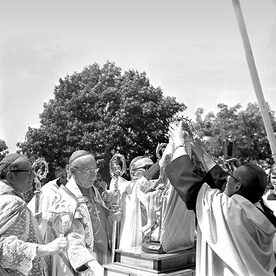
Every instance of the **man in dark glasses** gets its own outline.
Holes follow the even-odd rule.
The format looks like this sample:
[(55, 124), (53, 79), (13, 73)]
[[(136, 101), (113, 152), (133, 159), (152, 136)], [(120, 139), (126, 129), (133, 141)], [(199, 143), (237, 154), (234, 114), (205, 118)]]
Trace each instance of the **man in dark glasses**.
[(30, 275), (45, 276), (50, 275), (49, 258), (47, 255), (53, 255), (57, 253), (61, 253), (67, 247), (68, 243), (67, 238), (58, 238), (48, 244), (43, 244), (35, 218), (23, 199), (25, 193), (31, 189), (34, 178), (34, 174), (31, 163), (26, 156), (16, 153), (12, 153), (3, 158), (0, 163), (0, 253), (0, 275), (4, 276), (9, 275)]
[(135, 180), (134, 181), (144, 176), (148, 169), (153, 165), (153, 161), (149, 158), (146, 156), (136, 156), (131, 162), (129, 166), (131, 180)]
[[(273, 249), (273, 240), (276, 230), (276, 219), (270, 209), (264, 205), (261, 199), (267, 184), (267, 176), (263, 169), (254, 164), (247, 164), (235, 169), (232, 175), (227, 175), (211, 158), (201, 145), (199, 139), (194, 139), (193, 150), (202, 162), (207, 173), (204, 179), (194, 172), (194, 166), (189, 157), (185, 146), (188, 138), (187, 132), (183, 128), (183, 124), (170, 126), (169, 135), (174, 149), (173, 160), (166, 168), (166, 172), (172, 184), (186, 204), (187, 208), (195, 211), (197, 219), (197, 238), (196, 275), (200, 276), (211, 275), (272, 275), (276, 264)], [(221, 188), (226, 184), (223, 192)]]

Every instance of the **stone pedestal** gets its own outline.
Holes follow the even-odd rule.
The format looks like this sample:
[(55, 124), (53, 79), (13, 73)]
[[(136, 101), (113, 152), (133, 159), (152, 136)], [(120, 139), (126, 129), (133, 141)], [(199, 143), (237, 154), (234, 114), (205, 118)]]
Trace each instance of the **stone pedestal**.
[(127, 250), (116, 250), (115, 257), (115, 262), (104, 266), (105, 268), (105, 276), (117, 276), (121, 275), (134, 276), (151, 276), (155, 275), (161, 276), (165, 275), (178, 276), (195, 276), (195, 248), (175, 253), (166, 253), (162, 254), (146, 253), (141, 250), (141, 247), (135, 247)]

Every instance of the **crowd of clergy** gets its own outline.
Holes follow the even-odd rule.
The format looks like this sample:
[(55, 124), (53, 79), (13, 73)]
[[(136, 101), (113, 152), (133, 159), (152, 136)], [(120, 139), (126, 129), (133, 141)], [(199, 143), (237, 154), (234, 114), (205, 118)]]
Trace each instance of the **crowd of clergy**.
[[(114, 174), (109, 184), (99, 180), (99, 169), (94, 155), (89, 151), (78, 149), (72, 153), (65, 169), (66, 177), (53, 179), (42, 186), (38, 193), (27, 199), (26, 194), (34, 189), (34, 183), (39, 180), (29, 159), (24, 154), (14, 153), (6, 155), (0, 162), (0, 276), (77, 276), (105, 276), (105, 266), (115, 261), (114, 256), (117, 249), (127, 249), (139, 246), (144, 252), (165, 254), (196, 248), (195, 276), (219, 276), (223, 275), (258, 276), (275, 275), (276, 225), (276, 165), (272, 165), (266, 170), (254, 162), (238, 163), (235, 159), (227, 169), (219, 164), (204, 148), (199, 137), (184, 129), (184, 123), (171, 124), (168, 133), (169, 141), (165, 146), (159, 159), (155, 163), (147, 156), (136, 156), (129, 165), (130, 180), (125, 179), (122, 173)], [(159, 245), (155, 252), (148, 245), (152, 240)], [(195, 161), (195, 156), (201, 167)]]

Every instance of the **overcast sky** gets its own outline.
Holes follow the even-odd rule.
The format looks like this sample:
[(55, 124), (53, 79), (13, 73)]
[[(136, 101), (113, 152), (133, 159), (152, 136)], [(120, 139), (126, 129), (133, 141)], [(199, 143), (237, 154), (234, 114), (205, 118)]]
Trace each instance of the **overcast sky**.
[[(16, 150), (16, 142), (23, 142), (28, 126), (39, 127), (39, 115), (43, 110), (43, 104), (53, 97), (53, 91), (59, 79), (76, 72), (81, 72), (85, 66), (97, 63), (101, 66), (109, 60), (113, 62), (124, 71), (131, 69), (146, 73), (152, 85), (161, 87), (165, 96), (175, 96), (176, 100), (185, 104), (187, 108), (184, 114), (192, 119), (197, 108), (202, 106), (206, 113), (212, 111), (217, 113), (217, 103), (224, 103), (230, 106), (241, 103), (244, 110), (247, 104), (257, 102), (245, 56), (245, 52), (231, 0), (157, 0), (124, 0), (36, 1), (10, 1), (1, 2), (0, 20), (0, 138), (6, 142), (11, 153)], [(276, 0), (240, 0), (242, 10), (265, 99), (270, 105), (272, 110), (276, 110)]]

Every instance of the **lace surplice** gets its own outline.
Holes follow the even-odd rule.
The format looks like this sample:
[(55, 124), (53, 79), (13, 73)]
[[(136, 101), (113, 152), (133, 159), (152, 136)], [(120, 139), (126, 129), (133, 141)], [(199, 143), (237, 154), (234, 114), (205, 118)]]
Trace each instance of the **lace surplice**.
[(4, 183), (0, 181), (0, 253), (0, 265), (8, 275), (21, 275), (44, 276), (48, 275), (49, 257), (41, 257), (35, 258), (38, 244), (42, 244), (42, 240), (38, 231), (37, 223), (30, 210), (26, 206), (26, 204), (13, 189), (9, 187)]

